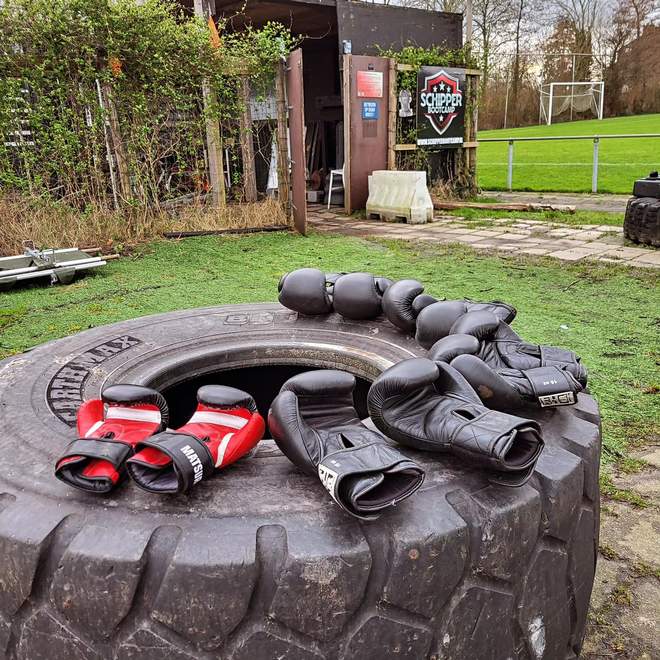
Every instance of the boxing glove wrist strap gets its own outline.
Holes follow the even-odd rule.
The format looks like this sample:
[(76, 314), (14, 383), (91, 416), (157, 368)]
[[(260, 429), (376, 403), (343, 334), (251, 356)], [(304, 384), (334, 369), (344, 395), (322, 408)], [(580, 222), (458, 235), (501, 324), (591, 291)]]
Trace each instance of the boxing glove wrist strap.
[(565, 373), (561, 370), (552, 366), (547, 366), (524, 370), (522, 373), (528, 380), (535, 395), (541, 407), (551, 407), (574, 404), (576, 401), (575, 393), (571, 387)]
[(574, 364), (576, 361), (575, 353), (569, 350), (558, 347), (539, 345), (540, 353), (541, 365), (546, 366), (570, 364)]
[(146, 439), (140, 443), (139, 448), (151, 447), (162, 452), (171, 458), (175, 468), (180, 487), (178, 492), (186, 492), (193, 486), (203, 479), (208, 477), (213, 473), (215, 468), (212, 456), (206, 444), (195, 436), (189, 434), (167, 431)]
[(112, 464), (115, 468), (121, 466), (126, 459), (133, 453), (133, 449), (131, 445), (113, 438), (77, 438), (68, 444), (65, 451), (58, 462), (71, 457), (85, 457), (107, 461)]
[[(403, 462), (410, 463), (412, 467), (417, 467), (398, 451), (380, 442), (374, 442), (356, 447), (333, 452), (325, 456), (318, 466), (319, 478), (334, 500), (344, 508), (355, 514), (342, 499), (339, 489), (342, 480), (347, 477), (363, 477), (367, 478), (374, 474), (389, 470)], [(402, 493), (393, 493), (392, 500), (401, 499)]]
[(481, 457), (486, 462), (492, 464), (498, 464), (507, 449), (507, 439), (527, 421), (511, 415), (497, 411), (488, 410), (459, 426), (452, 435), (450, 442), (452, 449), (458, 453), (468, 454), (474, 457)]

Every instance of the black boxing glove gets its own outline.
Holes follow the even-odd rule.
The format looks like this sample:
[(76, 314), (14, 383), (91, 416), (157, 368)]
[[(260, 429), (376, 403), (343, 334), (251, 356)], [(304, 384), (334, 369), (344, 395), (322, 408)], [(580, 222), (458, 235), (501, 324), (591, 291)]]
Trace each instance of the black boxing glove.
[(332, 277), (328, 280), (325, 273), (317, 269), (311, 268), (304, 268), (293, 271), (282, 276), (278, 285), (279, 297), (279, 302), (284, 306), (305, 315), (317, 315), (328, 314), (332, 312), (332, 286), (334, 281)]
[(395, 282), (384, 292), (382, 303), (383, 312), (388, 320), (396, 327), (408, 333), (412, 333), (415, 331), (417, 316), (427, 306), (438, 301), (438, 299), (424, 293), (424, 286), (416, 280), (407, 279)]
[[(467, 313), (456, 321), (450, 331), (452, 335), (469, 335), (475, 338), (479, 343), (477, 350), (469, 352), (482, 360), (492, 369), (512, 369), (526, 372), (542, 368), (557, 367), (546, 372), (537, 371), (529, 375), (535, 380), (529, 385), (541, 397), (564, 393), (568, 394), (553, 404), (551, 398), (538, 401), (540, 405), (558, 405), (573, 403), (568, 395), (571, 391), (575, 394), (579, 391), (570, 379), (557, 376), (557, 370), (567, 372), (583, 389), (587, 385), (587, 372), (579, 357), (572, 351), (557, 347), (539, 345), (526, 342), (505, 323), (489, 312), (480, 311)], [(437, 344), (432, 347), (429, 357), (434, 360), (440, 349), (436, 348)], [(568, 389), (562, 389), (565, 383)]]
[(373, 319), (380, 315), (382, 311), (381, 301), (384, 293), (393, 282), (386, 278), (372, 275), (368, 273), (347, 273), (339, 276), (334, 283), (333, 292), (333, 305), (334, 311), (347, 318), (355, 320)]
[(336, 312), (347, 318), (356, 320), (373, 319), (381, 314), (381, 301), (383, 294), (392, 282), (387, 278), (372, 275), (368, 273), (324, 273), (317, 269), (303, 268), (284, 275), (279, 282), (279, 301), (284, 306), (305, 315), (318, 315)]
[(416, 339), (423, 347), (428, 348), (437, 340), (449, 334), (451, 326), (462, 316), (470, 311), (489, 310), (506, 323), (510, 323), (515, 318), (516, 312), (515, 307), (499, 301), (487, 302), (476, 302), (468, 300), (440, 300), (424, 293), (424, 286), (416, 280), (401, 280), (389, 286), (383, 297), (382, 305), (385, 316), (393, 325), (410, 334), (414, 333)]
[(504, 324), (508, 324), (515, 318), (516, 312), (515, 308), (501, 301), (483, 302), (477, 302), (466, 300), (458, 301), (442, 301), (426, 306), (418, 315), (416, 327), (415, 338), (420, 345), (428, 349), (438, 340), (454, 332), (453, 327), (464, 315), (482, 311), (489, 313)]
[(460, 373), (448, 365), (423, 358), (414, 358), (397, 363), (378, 377), (369, 390), (368, 405), (372, 421), (387, 436), (405, 445), (424, 450), (449, 452), (462, 458), (469, 464), (486, 467), (493, 483), (509, 486), (520, 486), (530, 478), (543, 447), (540, 427), (536, 422), (489, 409), (483, 406), (477, 395)]
[(358, 416), (353, 403), (354, 377), (346, 372), (331, 370), (320, 370), (299, 374), (287, 381), (273, 402), (269, 414), (269, 425), (273, 438), (286, 456), (306, 473), (317, 476), (338, 505), (352, 515), (364, 519), (374, 519), (385, 510), (411, 495), (421, 486), (424, 478), (423, 470), (394, 447), (387, 444), (382, 436), (364, 426)]
[(435, 362), (444, 362), (449, 364), (463, 375), (477, 393), (484, 404), (493, 409), (500, 410), (515, 410), (528, 405), (551, 407), (574, 404), (577, 400), (577, 393), (583, 390), (582, 386), (569, 371), (557, 366), (536, 367), (524, 370), (490, 366), (476, 354), (480, 351), (480, 343), (474, 336), (462, 334), (448, 336), (436, 342), (429, 352), (428, 357)]

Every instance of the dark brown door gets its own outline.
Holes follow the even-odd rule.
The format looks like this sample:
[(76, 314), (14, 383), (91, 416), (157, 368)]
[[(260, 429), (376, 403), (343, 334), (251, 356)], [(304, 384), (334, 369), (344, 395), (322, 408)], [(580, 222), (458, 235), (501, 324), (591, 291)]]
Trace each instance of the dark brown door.
[(287, 59), (286, 74), (286, 85), (289, 121), (289, 130), (291, 157), (292, 210), (295, 229), (302, 234), (306, 234), (306, 172), (305, 149), (304, 101), (303, 82), (303, 62), (301, 49), (297, 49), (291, 53)]
[(355, 210), (364, 208), (368, 198), (368, 176), (375, 170), (387, 170), (387, 142), (389, 95), (389, 62), (388, 58), (357, 55), (344, 55), (344, 88), (345, 174), (345, 209), (350, 214)]

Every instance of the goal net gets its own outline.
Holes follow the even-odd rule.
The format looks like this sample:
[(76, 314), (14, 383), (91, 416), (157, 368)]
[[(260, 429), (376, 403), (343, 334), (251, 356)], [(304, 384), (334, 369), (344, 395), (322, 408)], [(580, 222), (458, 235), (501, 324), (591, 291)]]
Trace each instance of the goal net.
[(559, 119), (566, 120), (571, 120), (575, 118), (584, 118), (584, 114), (592, 114), (599, 119), (603, 119), (604, 81), (589, 81), (587, 82), (556, 82), (542, 84), (540, 90), (540, 99), (539, 122), (549, 125), (555, 120)]

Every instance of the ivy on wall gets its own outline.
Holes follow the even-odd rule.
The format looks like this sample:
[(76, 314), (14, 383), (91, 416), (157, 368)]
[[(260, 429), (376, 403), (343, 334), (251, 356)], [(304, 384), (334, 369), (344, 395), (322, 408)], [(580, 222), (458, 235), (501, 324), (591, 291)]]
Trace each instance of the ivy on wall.
[[(180, 6), (167, 0), (113, 0), (6, 0), (0, 8), (0, 189), (57, 199), (79, 209), (113, 204), (113, 190), (124, 184), (123, 203), (154, 206), (169, 195), (178, 195), (177, 184), (203, 191), (206, 185), (205, 128), (207, 119), (219, 120), (223, 137), (231, 142), (236, 133), (241, 109), (238, 89), (241, 77), (248, 76), (252, 88), (263, 95), (272, 87), (277, 61), (295, 45), (289, 30), (273, 22), (258, 30), (252, 28), (237, 34), (224, 34), (222, 22), (218, 27), (220, 38), (213, 39), (207, 21), (185, 14)], [(205, 106), (202, 97), (203, 84), (211, 90), (213, 102)], [(113, 187), (112, 177), (123, 180)]]
[[(432, 188), (441, 189), (443, 195), (463, 197), (476, 195), (475, 173), (464, 167), (465, 161), (462, 150), (454, 149), (437, 150), (431, 151), (420, 147), (411, 151), (402, 151), (397, 153), (397, 168), (404, 170), (426, 170)], [(455, 50), (447, 50), (440, 47), (426, 48), (410, 45), (398, 50), (379, 49), (379, 55), (394, 59), (397, 63), (412, 66), (412, 71), (397, 71), (397, 93), (405, 89), (409, 91), (412, 98), (416, 98), (418, 70), (423, 66), (438, 66), (479, 69), (479, 62), (468, 46)], [(397, 115), (397, 125), (396, 142), (402, 144), (414, 144), (416, 140), (416, 117), (404, 118)], [(472, 120), (475, 104), (469, 100), (466, 104), (466, 123)]]

